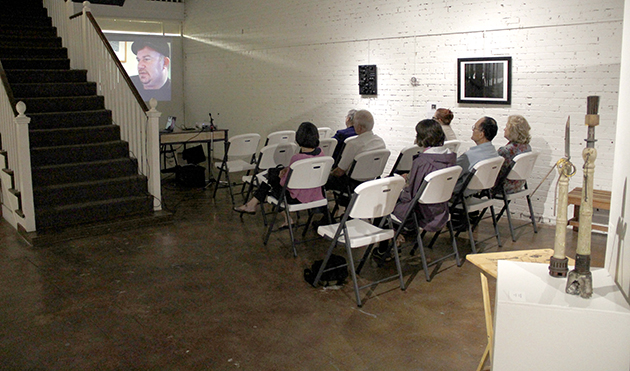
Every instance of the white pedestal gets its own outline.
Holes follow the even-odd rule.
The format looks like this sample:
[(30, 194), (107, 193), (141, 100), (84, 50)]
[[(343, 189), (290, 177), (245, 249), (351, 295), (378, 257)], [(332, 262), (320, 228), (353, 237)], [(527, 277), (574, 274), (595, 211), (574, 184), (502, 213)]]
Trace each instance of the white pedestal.
[(553, 278), (548, 273), (548, 265), (544, 264), (507, 261), (499, 261), (496, 297), (494, 350), (492, 364), (495, 371), (585, 370), (630, 371), (630, 307), (606, 270), (599, 268), (591, 269), (593, 277), (593, 296), (589, 300), (565, 293), (567, 278)]

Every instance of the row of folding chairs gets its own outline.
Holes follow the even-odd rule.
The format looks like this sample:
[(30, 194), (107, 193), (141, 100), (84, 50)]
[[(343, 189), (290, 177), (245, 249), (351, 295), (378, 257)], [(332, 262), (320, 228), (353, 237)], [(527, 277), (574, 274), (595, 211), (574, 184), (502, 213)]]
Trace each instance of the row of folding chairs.
[[(502, 156), (478, 162), (464, 181), (462, 188), (455, 195), (453, 192), (462, 169), (458, 165), (435, 171), (426, 176), (413, 201), (423, 204), (449, 203), (449, 216), (444, 227), (449, 231), (452, 248), (452, 252), (434, 260), (429, 263), (425, 254), (423, 241), (426, 231), (421, 230), (415, 213), (411, 207), (402, 220), (396, 220), (399, 227), (394, 229), (392, 212), (404, 184), (403, 178), (396, 175), (363, 183), (356, 188), (346, 211), (339, 223), (318, 227), (318, 234), (332, 240), (312, 285), (317, 286), (324, 272), (340, 267), (327, 267), (327, 263), (338, 243), (345, 246), (348, 266), (352, 277), (357, 305), (362, 306), (360, 290), (371, 287), (382, 282), (398, 278), (401, 290), (405, 289), (400, 257), (396, 241), (407, 222), (411, 222), (417, 233), (413, 249), (419, 251), (426, 280), (430, 281), (441, 263), (447, 258), (454, 257), (457, 266), (461, 266), (462, 261), (459, 255), (456, 239), (460, 231), (456, 231), (451, 220), (455, 215), (460, 216), (468, 233), (472, 252), (477, 252), (473, 231), (478, 224), (484, 211), (491, 210), (494, 234), (488, 238), (496, 238), (499, 246), (501, 245), (494, 208), (496, 200), (491, 193), (504, 160)], [(374, 248), (379, 242), (391, 240), (397, 274), (359, 286), (357, 276)], [(513, 180), (528, 180), (539, 153), (528, 152), (517, 156), (507, 178)], [(502, 211), (506, 211), (509, 217), (509, 203), (516, 197), (526, 196), (530, 211), (531, 223), (537, 233), (536, 224), (530, 199), (531, 191), (525, 182), (524, 190), (508, 195), (503, 190), (503, 195), (497, 198), (504, 204)], [(355, 265), (352, 249), (367, 246), (359, 263)], [(431, 248), (442, 230), (436, 231), (427, 248)], [(369, 222), (378, 217), (381, 221), (378, 226)], [(513, 239), (512, 219), (508, 218)], [(433, 272), (429, 272), (429, 266), (436, 266)], [(473, 192), (476, 196), (466, 197)], [(474, 213), (480, 214), (471, 219)]]
[[(241, 193), (245, 195), (244, 188), (249, 183), (247, 198), (256, 184), (256, 175), (278, 165), (288, 166), (290, 159), (299, 149), (295, 141), (295, 131), (286, 130), (272, 133), (267, 136), (264, 147), (258, 152), (261, 136), (256, 133), (251, 133), (234, 136), (225, 143), (224, 155), (223, 160), (214, 164), (219, 171), (213, 195), (215, 197), (221, 181), (225, 177), (233, 206), (235, 204), (234, 193), (232, 188), (233, 180), (229, 178), (231, 173), (248, 172), (242, 179), (242, 186)], [(331, 156), (337, 144), (336, 138), (324, 138), (319, 141), (325, 156)], [(319, 128), (325, 131), (333, 131), (329, 128)]]

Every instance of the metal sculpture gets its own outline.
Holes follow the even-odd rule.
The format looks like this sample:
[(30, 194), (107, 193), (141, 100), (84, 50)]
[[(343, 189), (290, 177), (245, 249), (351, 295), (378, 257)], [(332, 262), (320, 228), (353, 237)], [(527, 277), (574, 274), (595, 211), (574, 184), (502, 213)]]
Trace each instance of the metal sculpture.
[(587, 113), (585, 122), (588, 127), (587, 144), (582, 153), (583, 160), (584, 158), (582, 197), (579, 220), (580, 220), (580, 227), (578, 233), (578, 237), (575, 269), (569, 272), (566, 289), (567, 294), (579, 295), (583, 298), (590, 298), (593, 292), (592, 285), (592, 275), (590, 271), (591, 243), (591, 232), (593, 209), (593, 191), (594, 163), (598, 153), (594, 147), (595, 141), (595, 127), (599, 125), (599, 116), (598, 114), (599, 96), (589, 96), (587, 104)]
[(570, 161), (570, 116), (567, 120), (565, 128), (565, 156), (556, 163), (557, 170), (559, 174), (558, 191), (558, 212), (556, 220), (556, 225), (554, 253), (550, 260), (549, 270), (549, 274), (554, 277), (566, 277), (568, 272), (568, 259), (565, 254), (566, 234), (568, 219), (567, 215), (569, 178), (573, 176), (576, 171), (575, 167)]

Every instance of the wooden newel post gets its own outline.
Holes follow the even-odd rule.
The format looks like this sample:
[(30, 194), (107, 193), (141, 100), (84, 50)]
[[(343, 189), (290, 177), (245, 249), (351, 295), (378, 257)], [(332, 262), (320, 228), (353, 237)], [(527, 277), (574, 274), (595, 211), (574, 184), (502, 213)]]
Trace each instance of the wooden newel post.
[(580, 210), (580, 227), (578, 233), (578, 237), (575, 269), (569, 272), (566, 290), (569, 294), (579, 295), (583, 298), (590, 298), (592, 295), (592, 275), (590, 271), (591, 245), (591, 233), (593, 209), (593, 191), (594, 163), (598, 154), (594, 147), (595, 141), (595, 128), (599, 123), (598, 107), (599, 103), (599, 96), (588, 96), (587, 113), (585, 122), (588, 127), (587, 144), (582, 153), (584, 161), (583, 174), (582, 200)]

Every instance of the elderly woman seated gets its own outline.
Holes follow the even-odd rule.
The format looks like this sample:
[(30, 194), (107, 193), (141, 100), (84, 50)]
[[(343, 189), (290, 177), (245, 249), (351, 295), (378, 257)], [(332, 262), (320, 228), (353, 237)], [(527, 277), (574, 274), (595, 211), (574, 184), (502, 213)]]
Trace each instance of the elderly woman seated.
[[(456, 154), (444, 147), (445, 135), (439, 123), (431, 118), (419, 122), (416, 126), (416, 138), (415, 143), (423, 147), (423, 151), (414, 157), (410, 173), (403, 175), (407, 182), (398, 200), (393, 213), (399, 220), (403, 219), (409, 209), (413, 207), (418, 219), (419, 226), (424, 230), (431, 232), (439, 231), (447, 222), (449, 212), (447, 203), (430, 205), (412, 204), (413, 199), (419, 190), (425, 176), (433, 171), (456, 165)], [(378, 261), (390, 261), (389, 243), (385, 242), (372, 252), (374, 259)]]
[[(313, 124), (309, 122), (303, 122), (296, 132), (296, 141), (300, 148), (300, 152), (292, 156), (289, 166), (281, 170), (279, 174), (279, 179), (268, 178), (268, 182), (261, 183), (254, 195), (247, 203), (239, 207), (235, 207), (234, 211), (242, 213), (255, 214), (259, 204), (264, 201), (268, 194), (279, 195), (286, 181), (290, 165), (297, 161), (313, 157), (324, 156), (323, 152), (319, 147), (319, 135), (317, 127)], [(293, 204), (306, 203), (322, 199), (324, 196), (320, 187), (311, 189), (287, 189), (286, 199), (289, 204)], [(286, 226), (289, 222), (285, 220), (284, 224), (280, 227)]]
[(493, 193), (500, 193), (503, 188), (509, 194), (520, 190), (525, 182), (524, 180), (508, 180), (507, 176), (511, 169), (514, 163), (513, 158), (519, 154), (532, 151), (529, 144), (531, 137), (529, 133), (530, 126), (525, 118), (519, 115), (513, 115), (508, 117), (504, 132), (504, 136), (509, 142), (504, 146), (498, 149), (498, 154), (506, 159), (503, 164), (497, 179), (497, 181), (493, 189)]

